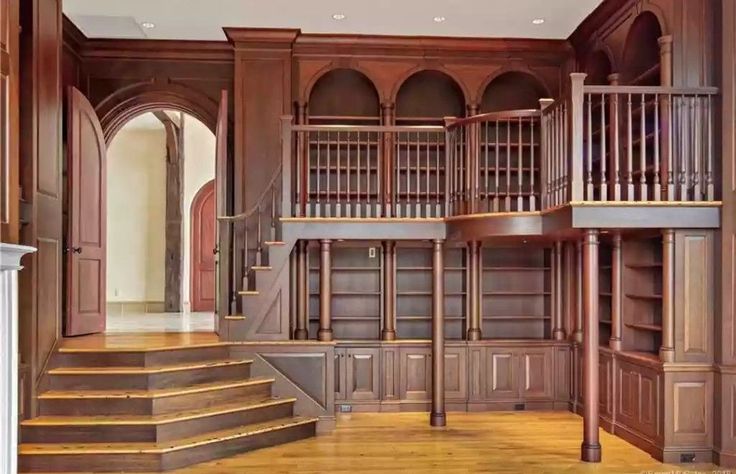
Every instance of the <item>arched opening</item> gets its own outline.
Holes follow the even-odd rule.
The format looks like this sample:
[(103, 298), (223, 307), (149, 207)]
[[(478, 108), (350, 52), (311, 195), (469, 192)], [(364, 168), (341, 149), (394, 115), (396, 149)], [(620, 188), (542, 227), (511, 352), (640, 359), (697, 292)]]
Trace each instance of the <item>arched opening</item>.
[(440, 71), (432, 70), (424, 70), (415, 73), (403, 82), (398, 91), (396, 98), (396, 120), (402, 124), (424, 124), (441, 122), (443, 117), (460, 117), (465, 116), (465, 99), (462, 90), (452, 77)]
[[(210, 128), (193, 116), (177, 111), (161, 109), (137, 115), (121, 126), (110, 138), (107, 153), (107, 332), (166, 331), (212, 331), (214, 327), (214, 306), (200, 313), (191, 313), (193, 269), (192, 239), (214, 243), (214, 214), (209, 225), (200, 225), (199, 229), (212, 230), (212, 235), (205, 238), (194, 235), (190, 210), (196, 195), (203, 185), (215, 179), (215, 137)], [(214, 279), (212, 277), (210, 293), (215, 294)]]
[(361, 122), (359, 123), (378, 122), (380, 114), (380, 102), (378, 94), (373, 84), (367, 76), (360, 72), (352, 69), (341, 68), (329, 71), (320, 77), (314, 85), (309, 96), (308, 109), (310, 122), (321, 122), (338, 121), (342, 123)]
[(518, 71), (510, 71), (502, 74), (493, 79), (486, 87), (481, 100), (481, 113), (509, 110), (534, 109), (539, 108), (539, 99), (543, 98), (548, 95), (545, 88), (538, 79), (529, 73)]
[(626, 39), (621, 70), (623, 83), (631, 85), (660, 85), (660, 53), (658, 39), (663, 35), (658, 18), (652, 12), (643, 12), (633, 22)]
[(585, 83), (591, 85), (608, 85), (610, 81), (609, 81), (608, 77), (612, 72), (612, 66), (608, 57), (603, 51), (597, 50), (589, 55), (585, 64), (585, 71), (586, 75)]

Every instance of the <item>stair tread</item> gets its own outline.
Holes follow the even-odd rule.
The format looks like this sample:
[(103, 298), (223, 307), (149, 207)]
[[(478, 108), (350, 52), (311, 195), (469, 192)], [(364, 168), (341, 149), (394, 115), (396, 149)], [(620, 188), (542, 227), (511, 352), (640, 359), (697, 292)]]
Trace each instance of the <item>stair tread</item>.
[(178, 440), (159, 443), (88, 443), (80, 444), (58, 443), (22, 443), (19, 447), (19, 455), (80, 455), (101, 454), (105, 455), (114, 454), (162, 454), (216, 443), (224, 441), (252, 436), (288, 428), (318, 422), (318, 417), (288, 417), (224, 430), (216, 431)]
[(114, 347), (60, 347), (57, 352), (66, 354), (83, 353), (91, 354), (98, 353), (139, 353), (158, 352), (173, 351), (221, 347), (228, 347), (233, 344), (230, 342), (209, 342), (205, 343), (200, 343), (190, 344), (150, 346), (146, 347), (126, 346)]
[(251, 364), (253, 361), (249, 359), (221, 359), (202, 362), (166, 365), (149, 367), (125, 367), (121, 366), (101, 367), (70, 367), (54, 368), (47, 372), (52, 375), (116, 375), (139, 374), (155, 374), (191, 370), (214, 367), (221, 367)]
[(112, 415), (78, 416), (46, 415), (23, 421), (22, 426), (88, 426), (111, 425), (156, 425), (226, 414), (293, 403), (298, 399), (295, 398), (259, 398), (250, 400), (244, 399), (235, 403), (222, 404), (206, 408), (158, 415)]
[(252, 377), (246, 380), (222, 382), (214, 382), (192, 385), (185, 387), (144, 390), (54, 390), (47, 391), (39, 395), (38, 399), (99, 399), (156, 398), (162, 398), (180, 395), (194, 394), (204, 392), (221, 390), (269, 383), (273, 383), (276, 379), (268, 377)]

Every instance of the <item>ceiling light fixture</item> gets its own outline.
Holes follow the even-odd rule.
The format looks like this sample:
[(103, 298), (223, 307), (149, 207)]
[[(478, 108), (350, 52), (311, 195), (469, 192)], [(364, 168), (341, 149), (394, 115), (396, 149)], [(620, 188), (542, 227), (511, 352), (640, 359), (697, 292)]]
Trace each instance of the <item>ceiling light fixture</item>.
[(540, 25), (544, 23), (546, 21), (542, 18), (535, 18), (537, 19), (533, 19), (532, 22), (535, 25)]
[(447, 19), (443, 16), (435, 16), (433, 19), (433, 21), (437, 23), (441, 23), (445, 21)]
[(155, 24), (151, 22), (143, 22), (142, 21), (141, 26), (146, 29), (151, 29), (155, 28)]
[(341, 13), (337, 13), (332, 15), (332, 18), (338, 21), (343, 20), (347, 17), (343, 14)]

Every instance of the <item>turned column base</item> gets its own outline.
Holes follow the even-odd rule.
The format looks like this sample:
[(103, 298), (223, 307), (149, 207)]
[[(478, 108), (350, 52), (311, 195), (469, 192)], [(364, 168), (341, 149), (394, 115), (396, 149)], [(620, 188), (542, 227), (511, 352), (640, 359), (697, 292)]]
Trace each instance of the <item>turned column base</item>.
[(619, 338), (610, 338), (609, 341), (609, 348), (612, 350), (617, 351), (621, 351), (622, 349), (622, 340)]
[(660, 347), (659, 353), (659, 357), (662, 362), (674, 362), (675, 358), (675, 352), (673, 348), (670, 348)]
[(431, 413), (430, 418), (430, 425), (434, 427), (441, 427), (446, 426), (446, 414), (444, 413)]
[(296, 329), (294, 333), (294, 339), (297, 340), (307, 340), (308, 338), (308, 331), (305, 329)]
[(585, 462), (601, 462), (601, 454), (602, 452), (600, 444), (589, 444), (583, 443), (581, 446), (581, 460)]
[(555, 329), (552, 335), (554, 340), (564, 340), (566, 339), (566, 335), (565, 330), (561, 329)]
[(318, 332), (318, 340), (324, 342), (329, 342), (333, 340), (333, 331), (330, 329), (320, 329)]
[(482, 333), (481, 329), (473, 328), (474, 329), (469, 329), (467, 332), (467, 340), (474, 341), (478, 341), (482, 339)]
[(396, 340), (396, 331), (394, 330), (389, 330), (383, 329), (381, 335), (382, 340), (387, 341), (392, 341)]

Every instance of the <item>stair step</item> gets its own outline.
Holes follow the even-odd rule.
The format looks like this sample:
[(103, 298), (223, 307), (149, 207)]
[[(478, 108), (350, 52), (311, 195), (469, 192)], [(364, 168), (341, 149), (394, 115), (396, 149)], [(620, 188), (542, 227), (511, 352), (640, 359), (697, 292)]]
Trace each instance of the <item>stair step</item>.
[(189, 437), (201, 433), (220, 430), (292, 416), (295, 398), (280, 399), (270, 398), (269, 399), (247, 400), (188, 411), (157, 415), (77, 416), (42, 416), (21, 422), (22, 438), (25, 443), (95, 443), (118, 442), (164, 442)]
[(155, 415), (204, 408), (250, 398), (268, 398), (271, 394), (271, 387), (276, 379), (259, 377), (245, 380), (203, 383), (181, 388), (166, 388), (151, 390), (50, 390), (39, 395), (40, 409), (42, 415), (63, 415), (82, 416), (105, 415)]
[(229, 316), (225, 316), (224, 319), (228, 321), (243, 321), (247, 318), (244, 316), (235, 315), (231, 315)]
[(191, 363), (150, 367), (67, 367), (48, 370), (50, 389), (150, 389), (183, 386), (200, 383), (249, 378), (251, 360), (224, 359), (199, 363)]
[(256, 290), (246, 290), (242, 291), (238, 291), (239, 295), (244, 296), (255, 296), (259, 295), (259, 292)]
[(231, 429), (210, 432), (205, 434), (163, 443), (90, 443), (86, 444), (24, 443), (19, 446), (19, 469), (24, 471), (65, 472), (92, 471), (101, 472), (132, 471), (136, 472), (166, 470), (233, 455), (259, 448), (283, 443), (313, 436), (316, 431), (316, 418), (288, 417)]
[(272, 267), (270, 266), (266, 266), (260, 265), (262, 266), (253, 266), (249, 268), (254, 271), (268, 271), (272, 270)]
[(215, 343), (184, 346), (175, 346), (152, 348), (105, 348), (101, 349), (79, 348), (60, 348), (54, 359), (55, 365), (65, 367), (81, 367), (85, 366), (104, 367), (126, 366), (133, 367), (151, 367), (189, 363), (202, 362), (210, 360), (220, 360), (228, 358), (230, 343)]
[(263, 245), (270, 246), (284, 246), (285, 244), (285, 242), (281, 241), (265, 241), (264, 240)]

